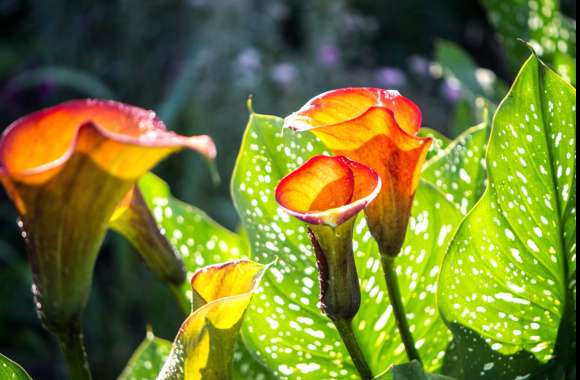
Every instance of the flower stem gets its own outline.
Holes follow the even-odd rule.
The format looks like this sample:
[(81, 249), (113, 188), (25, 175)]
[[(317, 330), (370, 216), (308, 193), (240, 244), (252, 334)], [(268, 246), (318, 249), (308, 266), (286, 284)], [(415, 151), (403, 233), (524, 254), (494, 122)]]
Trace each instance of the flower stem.
[(169, 286), (177, 301), (181, 309), (186, 316), (190, 314), (192, 311), (192, 307), (191, 302), (182, 291), (180, 287), (181, 286), (173, 285), (169, 285)]
[(340, 319), (333, 319), (334, 324), (339, 332), (344, 343), (360, 375), (363, 380), (371, 380), (373, 376), (358, 342), (355, 336), (352, 326), (352, 320)]
[(92, 380), (88, 359), (84, 345), (83, 335), (79, 324), (72, 325), (65, 331), (55, 333), (64, 356), (71, 380)]
[(409, 360), (422, 362), (409, 326), (405, 311), (395, 266), (395, 258), (390, 256), (382, 255), (382, 264), (388, 291), (395, 317), (397, 326), (408, 356)]

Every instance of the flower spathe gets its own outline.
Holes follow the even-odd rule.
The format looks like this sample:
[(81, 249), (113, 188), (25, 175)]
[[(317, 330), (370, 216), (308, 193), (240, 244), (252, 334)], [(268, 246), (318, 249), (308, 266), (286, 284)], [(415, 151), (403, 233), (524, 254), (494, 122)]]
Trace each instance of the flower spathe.
[(153, 112), (111, 101), (95, 100), (80, 100), (65, 103), (27, 116), (13, 123), (4, 133), (0, 142), (0, 181), (7, 191), (18, 211), (33, 271), (33, 289), (39, 316), (49, 331), (57, 332), (78, 321), (89, 296), (94, 263), (115, 209), (141, 176), (168, 155), (182, 149), (191, 149), (210, 159), (215, 158), (215, 146), (208, 136), (183, 137), (168, 131)]
[(248, 260), (241, 260), (208, 267), (195, 272), (191, 282), (193, 293), (193, 311), (182, 325), (174, 343), (173, 349), (158, 378), (160, 380), (185, 380), (230, 379), (232, 375), (234, 350), (243, 318), (252, 298), (258, 287), (267, 267)]
[(283, 179), (276, 188), (276, 198), (279, 205), (289, 214), (311, 225), (326, 225), (332, 227), (337, 227), (355, 216), (367, 206), (379, 193), (381, 186), (381, 180), (372, 169), (343, 157), (316, 156), (301, 167)]
[(396, 256), (399, 252), (405, 237), (414, 197), (420, 178), (421, 169), (432, 142), (430, 138), (417, 137), (422, 121), (421, 111), (413, 102), (394, 91), (370, 88), (350, 88), (325, 93), (308, 102), (302, 109), (286, 118), (285, 127), (299, 131), (309, 131), (315, 134), (333, 153), (344, 156), (361, 163), (375, 170), (382, 180), (382, 189), (376, 200), (369, 205), (365, 211), (371, 232), (379, 244), (383, 255)]
[(321, 310), (334, 321), (351, 321), (360, 308), (360, 287), (353, 254), (352, 239), (356, 216), (375, 199), (381, 188), (381, 181), (377, 173), (365, 166), (343, 157), (316, 156), (281, 181), (276, 190), (276, 199), (280, 206), (289, 214), (308, 224), (310, 237), (316, 256), (320, 276), (321, 294)]

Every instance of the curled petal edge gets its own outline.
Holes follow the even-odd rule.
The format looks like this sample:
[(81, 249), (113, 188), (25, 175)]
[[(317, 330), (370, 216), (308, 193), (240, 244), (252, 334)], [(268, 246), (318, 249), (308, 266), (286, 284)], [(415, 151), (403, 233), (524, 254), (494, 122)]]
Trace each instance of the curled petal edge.
[[(85, 132), (92, 133), (106, 140), (124, 145), (145, 148), (168, 149), (168, 153), (182, 149), (189, 149), (199, 153), (209, 160), (215, 159), (217, 152), (215, 145), (211, 137), (205, 135), (186, 137), (180, 136), (166, 129), (162, 121), (155, 117), (150, 120), (156, 129), (152, 132), (159, 134), (156, 139), (147, 139), (110, 131), (94, 123), (89, 118), (78, 126), (68, 147), (61, 156), (46, 163), (20, 170), (12, 170), (6, 162), (5, 156), (6, 152), (5, 144), (12, 135), (29, 124), (39, 120), (53, 112), (60, 110), (64, 110), (68, 107), (80, 107), (93, 104), (103, 107), (112, 107), (120, 112), (133, 113), (138, 116), (152, 115), (152, 112), (143, 110), (113, 101), (91, 100), (76, 100), (67, 102), (57, 106), (28, 115), (12, 123), (4, 132), (0, 140), (0, 178), (6, 177), (33, 183), (42, 183), (47, 181), (58, 173), (78, 150), (80, 139)], [(32, 178), (38, 176), (42, 177), (39, 179)]]
[[(284, 128), (291, 129), (300, 132), (308, 131), (316, 128), (327, 127), (348, 123), (356, 120), (367, 114), (371, 108), (380, 108), (388, 111), (393, 114), (393, 119), (397, 121), (397, 125), (403, 125), (408, 128), (399, 127), (407, 134), (413, 135), (419, 132), (422, 122), (422, 113), (419, 107), (409, 99), (403, 96), (397, 90), (388, 90), (376, 88), (346, 88), (342, 89), (329, 91), (318, 96), (312, 99), (308, 102), (298, 111), (293, 113), (285, 118)], [(375, 104), (369, 104), (363, 108), (360, 112), (354, 113), (345, 119), (332, 123), (324, 123), (317, 125), (319, 123), (311, 123), (314, 119), (309, 114), (324, 107), (323, 102), (332, 98), (348, 97), (350, 95), (363, 96), (367, 96), (369, 101), (374, 100)], [(394, 109), (402, 104), (410, 111), (407, 115), (413, 120), (405, 119), (401, 117), (397, 118), (397, 113)]]
[(382, 186), (382, 182), (378, 174), (372, 169), (354, 161), (350, 160), (345, 157), (336, 157), (348, 161), (348, 166), (353, 166), (367, 170), (374, 176), (376, 176), (377, 184), (370, 194), (356, 201), (340, 207), (318, 212), (301, 212), (295, 211), (283, 206), (280, 202), (278, 192), (276, 196), (279, 206), (284, 212), (308, 224), (317, 225), (326, 225), (335, 228), (349, 220), (366, 208), (380, 193)]

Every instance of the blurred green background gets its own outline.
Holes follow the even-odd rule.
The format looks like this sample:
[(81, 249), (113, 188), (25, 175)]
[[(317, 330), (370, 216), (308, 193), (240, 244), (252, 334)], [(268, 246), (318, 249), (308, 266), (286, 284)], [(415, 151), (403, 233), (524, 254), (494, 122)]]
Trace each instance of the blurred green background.
[[(173, 157), (158, 167), (157, 173), (171, 184), (176, 196), (201, 208), (223, 224), (235, 230), (238, 221), (229, 196), (229, 180), (247, 118), (246, 99), (253, 94), (256, 112), (285, 116), (322, 91), (345, 86), (374, 86), (399, 89), (418, 103), (424, 111), (425, 125), (453, 136), (455, 121), (466, 93), (443, 77), (440, 66), (433, 64), (437, 40), (451, 40), (471, 55), (479, 66), (490, 69), (506, 82), (511, 82), (513, 74), (480, 3), (474, 0), (383, 0), (0, 0), (0, 131), (24, 114), (73, 98), (111, 98), (157, 111), (170, 128), (183, 134), (210, 134), (216, 141), (219, 154), (217, 164), (223, 182), (218, 185), (209, 181), (209, 170), (202, 160), (187, 152)], [(84, 321), (89, 353), (96, 379), (116, 379), (150, 323), (157, 335), (172, 340), (183, 318), (170, 292), (153, 277), (123, 239), (111, 234), (98, 261), (93, 294)], [(16, 216), (4, 192), (0, 190), (0, 351), (22, 364), (37, 379), (59, 379), (65, 377), (55, 340), (42, 330), (35, 316), (30, 289), (30, 273), (15, 220)], [(565, 1), (564, 13), (576, 19), (576, 1)]]

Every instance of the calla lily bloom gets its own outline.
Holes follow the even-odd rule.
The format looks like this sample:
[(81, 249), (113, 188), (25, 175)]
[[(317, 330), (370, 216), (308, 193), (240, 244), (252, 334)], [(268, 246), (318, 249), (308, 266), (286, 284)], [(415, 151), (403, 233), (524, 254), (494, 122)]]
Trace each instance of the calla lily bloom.
[(320, 299), (321, 309), (335, 324), (362, 378), (371, 379), (372, 375), (352, 331), (352, 320), (359, 310), (361, 303), (360, 285), (355, 263), (352, 243), (355, 217), (376, 198), (381, 188), (381, 180), (374, 170), (341, 156), (336, 157), (316, 156), (281, 181), (276, 190), (276, 199), (283, 210), (308, 224), (310, 237), (317, 260), (320, 278), (321, 295)]
[(317, 156), (283, 179), (276, 188), (276, 199), (283, 210), (309, 225), (310, 236), (317, 258), (321, 283), (321, 304), (323, 312), (333, 319), (352, 319), (360, 307), (360, 292), (352, 248), (352, 239), (355, 217), (371, 203), (379, 193), (381, 186), (380, 178), (372, 169), (341, 156), (337, 157)]
[(108, 224), (117, 206), (139, 179), (163, 158), (179, 150), (192, 149), (210, 159), (215, 157), (215, 146), (208, 136), (183, 137), (168, 131), (153, 112), (110, 101), (82, 100), (68, 102), (30, 115), (15, 122), (4, 132), (0, 141), (0, 180), (14, 203), (21, 219), (20, 224), (26, 242), (33, 271), (33, 291), (39, 316), (47, 329), (60, 337), (63, 346), (79, 346), (78, 338), (71, 337), (71, 329), (80, 329), (80, 315), (89, 297), (93, 270), (97, 255), (108, 228)]
[(191, 314), (182, 325), (174, 343), (173, 349), (158, 378), (160, 380), (204, 380), (231, 379), (232, 375), (234, 350), (240, 328), (246, 311), (267, 267), (251, 261), (243, 260), (208, 267), (195, 273), (191, 281), (193, 292), (193, 309)]
[(286, 119), (285, 126), (294, 130), (312, 132), (335, 154), (345, 156), (374, 169), (379, 175), (383, 183), (382, 191), (377, 198), (365, 211), (370, 230), (378, 242), (383, 255), (397, 256), (403, 244), (415, 194), (420, 178), (421, 169), (432, 142), (430, 138), (417, 137), (422, 121), (421, 111), (415, 104), (395, 91), (369, 88), (354, 88), (334, 91), (323, 94), (308, 102), (303, 108)]

